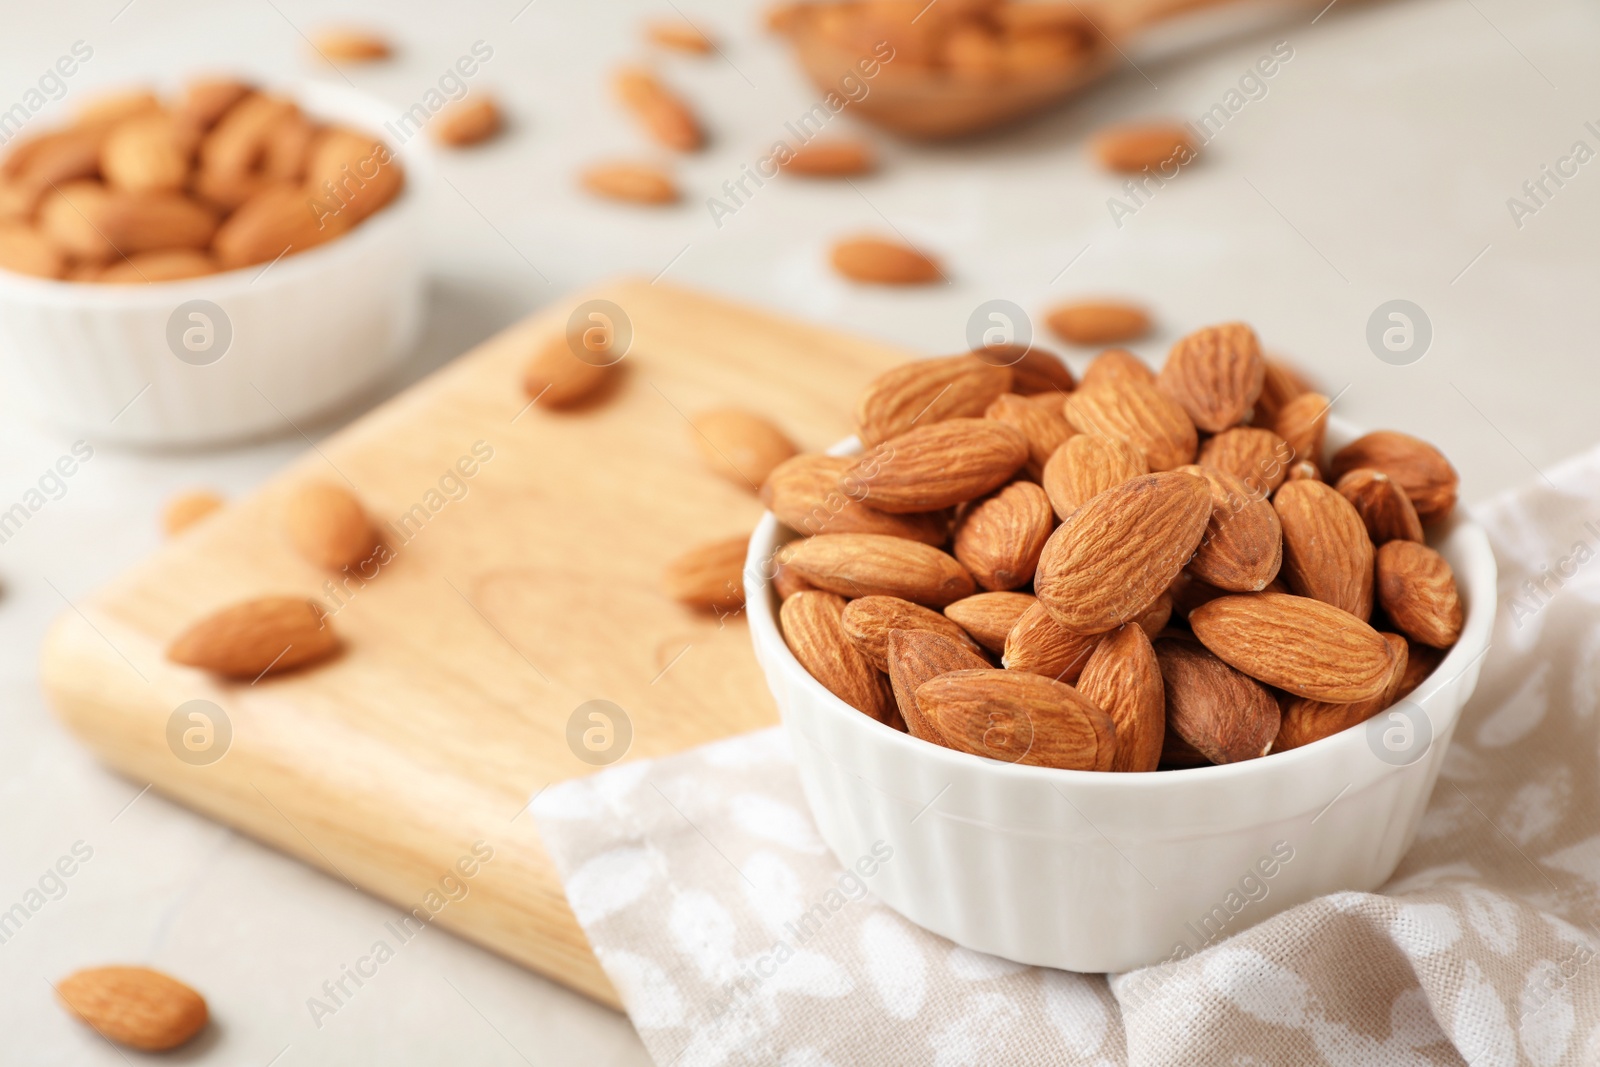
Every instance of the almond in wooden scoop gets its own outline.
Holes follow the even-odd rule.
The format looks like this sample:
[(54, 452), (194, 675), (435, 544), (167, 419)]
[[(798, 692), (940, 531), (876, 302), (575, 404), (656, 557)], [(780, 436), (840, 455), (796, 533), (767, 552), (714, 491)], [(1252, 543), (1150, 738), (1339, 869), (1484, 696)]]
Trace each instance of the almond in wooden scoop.
[(55, 985), (58, 997), (71, 1013), (110, 1041), (144, 1051), (164, 1051), (183, 1045), (205, 1027), (209, 1016), (205, 999), (189, 986), (156, 970), (135, 966), (108, 966), (80, 970)]
[(194, 623), (169, 646), (166, 657), (173, 662), (210, 671), (228, 678), (253, 680), (265, 672), (280, 673), (326, 660), (338, 651), (340, 644), (319, 603), (298, 597), (272, 596), (238, 602)]
[(379, 535), (359, 500), (346, 488), (326, 482), (315, 482), (301, 486), (290, 495), (285, 508), (285, 529), (296, 551), (312, 564), (332, 570), (355, 566), (370, 556), (378, 545)]
[(1116, 731), (1111, 717), (1070, 685), (1038, 675), (1012, 671), (987, 669), (958, 671), (938, 676), (919, 686), (915, 694), (918, 707), (929, 717), (954, 749), (1007, 762), (1075, 770), (1110, 770), (1116, 751)]

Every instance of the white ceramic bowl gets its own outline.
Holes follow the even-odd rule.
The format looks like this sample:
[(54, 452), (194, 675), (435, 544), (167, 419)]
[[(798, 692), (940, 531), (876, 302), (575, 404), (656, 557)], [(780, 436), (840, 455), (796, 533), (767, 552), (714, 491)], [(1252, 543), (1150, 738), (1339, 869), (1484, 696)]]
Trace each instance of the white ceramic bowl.
[[(1371, 891), (1387, 881), (1414, 838), (1463, 704), (1474, 689), (1496, 609), (1496, 566), (1483, 529), (1459, 515), (1431, 538), (1454, 569), (1467, 612), (1462, 637), (1433, 675), (1403, 702), (1366, 723), (1296, 750), (1236, 764), (1142, 774), (1095, 773), (1013, 765), (948, 750), (884, 726), (833, 696), (796, 661), (781, 638), (766, 563), (791, 533), (768, 512), (752, 536), (745, 574), (753, 643), (789, 734), (806, 797), (824, 839), (847, 868), (882, 842), (894, 851), (867, 883), (878, 897), (915, 923), (958, 944), (1015, 961), (1083, 972), (1119, 972), (1177, 958), (1317, 896), (1341, 890)], [(1356, 436), (1336, 421), (1329, 428), (1330, 448)]]
[[(97, 442), (174, 446), (206, 444), (286, 433), (353, 400), (391, 369), (412, 348), (420, 323), (423, 279), (418, 245), (422, 191), (430, 174), (426, 149), (414, 140), (396, 151), (407, 171), (403, 193), (340, 239), (279, 261), (194, 279), (141, 285), (98, 285), (35, 278), (0, 271), (0, 375), (21, 408)], [(342, 86), (312, 85), (291, 93), (309, 114), (381, 134), (393, 111), (372, 98)], [(169, 342), (169, 323), (205, 330), (182, 304), (206, 300), (220, 309), (232, 337), (225, 354), (209, 363), (185, 362)]]

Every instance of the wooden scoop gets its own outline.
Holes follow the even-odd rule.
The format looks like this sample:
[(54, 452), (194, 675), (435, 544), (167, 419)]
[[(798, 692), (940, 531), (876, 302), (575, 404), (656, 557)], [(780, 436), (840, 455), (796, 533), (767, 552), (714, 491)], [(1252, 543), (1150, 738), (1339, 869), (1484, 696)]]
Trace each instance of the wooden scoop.
[[(842, 0), (835, 2), (793, 4), (773, 10), (769, 25), (790, 39), (802, 67), (819, 90), (849, 99), (851, 112), (905, 137), (926, 140), (949, 139), (996, 127), (1044, 109), (1108, 73), (1145, 32), (1167, 20), (1203, 9), (1242, 5), (1247, 0), (1119, 0), (997, 4), (989, 0)], [(974, 30), (973, 17), (1016, 26), (1003, 37), (988, 36)]]

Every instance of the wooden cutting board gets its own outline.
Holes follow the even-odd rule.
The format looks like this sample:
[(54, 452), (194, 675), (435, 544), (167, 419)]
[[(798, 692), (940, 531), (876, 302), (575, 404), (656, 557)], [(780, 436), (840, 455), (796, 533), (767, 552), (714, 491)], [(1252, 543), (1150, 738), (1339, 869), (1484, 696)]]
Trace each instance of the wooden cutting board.
[[(423, 905), (479, 840), (493, 849), (493, 859), (476, 867), (467, 897), (438, 909), (434, 922), (609, 1005), (619, 1003), (575, 921), (525, 805), (544, 785), (595, 771), (568, 746), (568, 719), (581, 703), (602, 698), (622, 707), (633, 727), (628, 759), (657, 757), (777, 721), (742, 622), (693, 614), (657, 591), (664, 563), (697, 542), (751, 530), (761, 510), (752, 492), (709, 473), (697, 454), (687, 415), (733, 404), (772, 416), (804, 449), (817, 450), (848, 434), (851, 399), (872, 376), (910, 353), (662, 285), (625, 280), (559, 303), (507, 330), (325, 441), (254, 493), (201, 523), (58, 620), (43, 646), (43, 684), (63, 720), (110, 765), (157, 790), (404, 909)], [(224, 604), (273, 592), (321, 599), (348, 648), (337, 661), (303, 672), (234, 685), (164, 661), (163, 647), (190, 622)], [(619, 389), (602, 404), (571, 414), (529, 407), (518, 380), (528, 354), (563, 327), (578, 302), (599, 296), (623, 308), (635, 330)], [(372, 581), (346, 580), (343, 590), (289, 549), (279, 523), (285, 491), (309, 478), (347, 482), (389, 530), (395, 558)], [(180, 760), (167, 739), (176, 708), (196, 698), (216, 703), (233, 729), (224, 757), (205, 766)]]

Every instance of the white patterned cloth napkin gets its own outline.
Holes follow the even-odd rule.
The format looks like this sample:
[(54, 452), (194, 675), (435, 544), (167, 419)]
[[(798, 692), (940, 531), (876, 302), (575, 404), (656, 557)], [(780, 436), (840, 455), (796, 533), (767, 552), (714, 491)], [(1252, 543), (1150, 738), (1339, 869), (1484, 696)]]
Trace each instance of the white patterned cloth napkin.
[(631, 763), (547, 789), (532, 808), (577, 917), (653, 1057), (662, 1067), (1040, 1064), (1235, 1065), (1600, 1064), (1600, 661), (1600, 455), (1599, 451), (1569, 461), (1542, 482), (1477, 509), (1500, 561), (1502, 609), (1476, 695), (1465, 712), (1415, 845), (1381, 894), (1339, 893), (1294, 908), (1183, 960), (1121, 975), (1083, 975), (1018, 965), (957, 946), (912, 925), (870, 895), (871, 876), (893, 855), (864, 856), (846, 870), (821, 842), (804, 802), (784, 734), (774, 728), (655, 761)]

